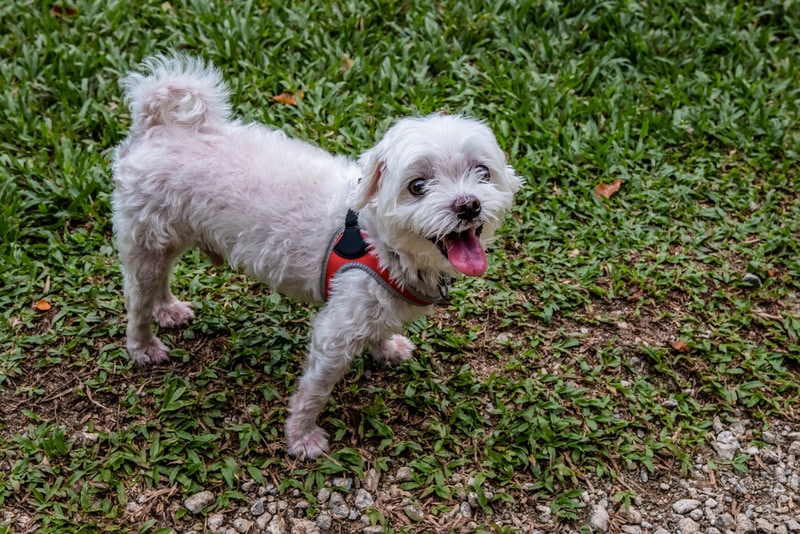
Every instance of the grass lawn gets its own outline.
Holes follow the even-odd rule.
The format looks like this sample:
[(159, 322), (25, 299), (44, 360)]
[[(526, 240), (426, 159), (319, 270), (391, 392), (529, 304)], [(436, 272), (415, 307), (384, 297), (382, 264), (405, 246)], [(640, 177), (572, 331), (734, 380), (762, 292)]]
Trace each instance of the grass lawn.
[[(800, 395), (800, 173), (800, 4), (790, 1), (543, 2), (411, 1), (231, 2), (53, 2), (5, 0), (0, 12), (0, 508), (25, 511), (44, 532), (131, 532), (191, 528), (197, 520), (183, 508), (155, 520), (126, 513), (128, 501), (146, 490), (176, 499), (206, 488), (217, 494), (216, 510), (238, 506), (243, 480), (272, 481), (284, 492), (299, 490), (314, 517), (317, 491), (331, 475), (353, 477), (410, 466), (411, 478), (400, 487), (438, 514), (456, 505), (454, 480), (471, 478), (485, 526), (503, 501), (543, 503), (565, 522), (577, 516), (578, 497), (590, 477), (612, 480), (623, 470), (692, 470), (692, 450), (708, 443), (713, 419), (798, 422)], [(266, 123), (333, 152), (357, 157), (398, 117), (440, 111), (478, 116), (490, 125), (524, 183), (483, 279), (460, 280), (435, 314), (408, 327), (419, 349), (416, 359), (391, 370), (361, 358), (337, 388), (320, 421), (332, 437), (331, 457), (298, 464), (285, 454), (283, 431), (287, 400), (301, 371), (310, 307), (291, 302), (191, 252), (177, 270), (173, 290), (198, 308), (193, 326), (162, 336), (175, 349), (170, 364), (144, 370), (131, 364), (124, 349), (124, 307), (110, 221), (110, 157), (130, 124), (117, 80), (145, 57), (172, 47), (216, 62), (229, 82), (236, 115)], [(596, 195), (596, 186), (620, 181), (620, 188), (607, 199)], [(393, 528), (392, 518), (375, 509), (372, 522)], [(298, 95), (295, 107), (272, 99), (285, 92)]]

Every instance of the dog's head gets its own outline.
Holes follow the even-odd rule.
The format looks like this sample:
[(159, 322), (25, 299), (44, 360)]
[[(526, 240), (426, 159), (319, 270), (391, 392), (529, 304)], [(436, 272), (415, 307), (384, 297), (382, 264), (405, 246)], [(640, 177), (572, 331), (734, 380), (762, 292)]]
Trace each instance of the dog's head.
[(470, 276), (480, 276), (487, 268), (485, 249), (497, 228), (502, 224), (505, 211), (511, 207), (514, 194), (521, 184), (510, 167), (491, 130), (479, 121), (459, 116), (432, 115), (424, 118), (407, 118), (396, 123), (376, 146), (364, 153), (359, 160), (362, 177), (351, 199), (351, 206), (367, 216), (378, 235), (373, 237), (386, 242), (390, 248), (412, 259), (419, 269), (455, 270)]

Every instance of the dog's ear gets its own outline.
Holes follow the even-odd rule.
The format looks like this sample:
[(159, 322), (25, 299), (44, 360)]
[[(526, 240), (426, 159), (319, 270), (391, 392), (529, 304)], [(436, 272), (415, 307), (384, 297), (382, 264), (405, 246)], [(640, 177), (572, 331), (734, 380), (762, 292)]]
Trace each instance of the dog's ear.
[(358, 164), (361, 170), (361, 175), (358, 184), (351, 197), (351, 208), (358, 211), (364, 208), (377, 194), (380, 188), (382, 176), (385, 171), (386, 167), (382, 153), (379, 150), (378, 146), (364, 153), (359, 159)]
[(515, 193), (519, 190), (522, 184), (521, 178), (517, 175), (515, 171), (510, 165), (506, 165), (506, 178), (510, 185), (512, 192)]

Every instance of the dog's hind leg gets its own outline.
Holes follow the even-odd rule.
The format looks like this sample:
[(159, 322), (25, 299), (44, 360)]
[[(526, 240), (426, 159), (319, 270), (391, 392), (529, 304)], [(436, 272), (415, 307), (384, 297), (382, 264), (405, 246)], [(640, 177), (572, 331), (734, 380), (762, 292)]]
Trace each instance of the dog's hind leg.
[(154, 316), (159, 324), (166, 327), (185, 324), (194, 316), (189, 304), (178, 301), (169, 291), (169, 281), (172, 265), (177, 255), (176, 250), (161, 250), (157, 251), (142, 249), (135, 246), (120, 252), (123, 264), (125, 300), (128, 316), (127, 335), (127, 346), (130, 357), (137, 363), (142, 365), (167, 361), (169, 349), (153, 334), (151, 321)]

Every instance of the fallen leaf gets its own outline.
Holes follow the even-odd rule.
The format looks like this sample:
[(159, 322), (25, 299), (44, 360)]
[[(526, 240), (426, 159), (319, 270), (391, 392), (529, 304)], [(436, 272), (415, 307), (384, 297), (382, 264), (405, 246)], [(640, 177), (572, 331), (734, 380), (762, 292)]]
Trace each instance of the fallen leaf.
[(71, 17), (75, 16), (79, 12), (75, 9), (67, 6), (55, 5), (51, 8), (51, 14), (55, 16)]
[(344, 53), (342, 61), (341, 69), (343, 72), (347, 72), (352, 69), (355, 63), (355, 61), (350, 57), (348, 53)]
[(629, 302), (631, 302), (639, 300), (644, 294), (643, 290), (640, 290), (635, 293), (628, 296), (626, 299)]
[(38, 311), (42, 311), (42, 312), (50, 310), (52, 307), (45, 299), (41, 299), (34, 304), (34, 309)]
[(622, 183), (622, 179), (618, 179), (610, 184), (601, 183), (596, 186), (595, 193), (596, 195), (609, 199), (612, 195), (618, 191)]
[(678, 352), (684, 354), (689, 353), (690, 349), (689, 345), (683, 341), (678, 340), (670, 342), (671, 347)]
[(287, 92), (282, 93), (279, 95), (271, 97), (273, 100), (281, 104), (295, 106), (297, 105), (297, 99), (303, 97), (304, 93), (305, 92), (301, 91), (295, 94)]

